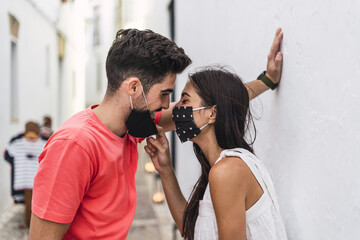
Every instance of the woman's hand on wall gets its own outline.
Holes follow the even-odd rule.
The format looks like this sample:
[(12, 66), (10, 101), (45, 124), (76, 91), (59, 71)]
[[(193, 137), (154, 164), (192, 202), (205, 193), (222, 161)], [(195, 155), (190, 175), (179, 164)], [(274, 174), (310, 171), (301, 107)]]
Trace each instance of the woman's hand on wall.
[(282, 69), (283, 55), (281, 51), (280, 50), (280, 45), (281, 41), (283, 38), (283, 33), (281, 28), (278, 28), (276, 32), (274, 40), (269, 53), (268, 56), (266, 75), (273, 83), (279, 83), (279, 82), (281, 78)]

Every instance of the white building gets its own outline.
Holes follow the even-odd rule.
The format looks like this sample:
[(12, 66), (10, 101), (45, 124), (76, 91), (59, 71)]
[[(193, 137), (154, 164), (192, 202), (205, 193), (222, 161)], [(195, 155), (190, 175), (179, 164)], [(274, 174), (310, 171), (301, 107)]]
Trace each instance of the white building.
[(88, 53), (87, 58), (86, 81), (86, 105), (89, 106), (100, 103), (105, 93), (107, 85), (106, 69), (105, 68), (107, 54), (115, 38), (117, 31), (122, 28), (152, 29), (153, 31), (161, 33), (162, 35), (169, 36), (170, 29), (169, 24), (169, 15), (167, 11), (170, 0), (164, 0), (151, 1), (143, 0), (89, 0), (88, 11), (86, 15), (87, 21), (87, 39), (89, 40), (86, 48)]
[[(0, 0), (0, 79), (1, 83), (0, 92), (1, 111), (0, 124), (0, 149), (4, 149), (11, 137), (23, 130), (25, 122), (32, 120), (41, 123), (43, 115), (50, 115), (53, 119), (55, 129), (68, 117), (85, 107), (85, 24), (84, 10), (87, 6), (84, 0), (69, 1), (51, 0)], [(0, 164), (0, 212), (11, 203), (10, 192), (10, 166), (1, 159)]]
[(86, 26), (87, 39), (88, 39), (86, 48), (87, 50), (86, 84), (86, 107), (90, 106), (94, 104), (99, 104), (104, 96), (107, 85), (107, 81), (105, 65), (107, 54), (116, 35), (117, 30), (121, 28), (121, 0), (109, 0), (105, 1), (99, 0), (88, 0), (88, 11), (86, 16), (87, 28)]

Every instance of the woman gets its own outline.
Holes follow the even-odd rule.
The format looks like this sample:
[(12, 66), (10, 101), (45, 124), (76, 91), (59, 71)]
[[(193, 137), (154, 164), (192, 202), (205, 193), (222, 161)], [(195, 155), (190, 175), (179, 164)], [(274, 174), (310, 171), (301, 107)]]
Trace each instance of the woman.
[(272, 181), (264, 166), (254, 154), (251, 145), (245, 140), (245, 134), (251, 121), (251, 114), (249, 108), (249, 97), (247, 89), (238, 76), (223, 69), (217, 69), (209, 68), (191, 75), (182, 93), (181, 98), (173, 110), (173, 119), (176, 125), (176, 131), (181, 141), (193, 141), (195, 154), (201, 165), (201, 175), (194, 188), (188, 203), (181, 192), (171, 165), (169, 153), (168, 141), (163, 133), (159, 133), (156, 139), (149, 138), (145, 147), (160, 175), (169, 207), (173, 217), (184, 238), (201, 240), (224, 239), (257, 239), (278, 240), (287, 239), (280, 213)]

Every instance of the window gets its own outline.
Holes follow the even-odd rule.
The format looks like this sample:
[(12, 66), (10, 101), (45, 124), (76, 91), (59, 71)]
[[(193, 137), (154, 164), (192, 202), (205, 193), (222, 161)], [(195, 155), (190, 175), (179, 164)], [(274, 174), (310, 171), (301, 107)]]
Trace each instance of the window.
[(100, 45), (100, 10), (98, 6), (95, 6), (93, 12), (94, 10), (94, 25), (93, 46), (95, 47), (99, 45)]
[(13, 122), (17, 122), (19, 118), (19, 107), (18, 78), (18, 53), (17, 41), (19, 33), (19, 23), (15, 17), (13, 15), (9, 14), (10, 33), (11, 37), (10, 50), (11, 51), (10, 56), (10, 111), (10, 121)]
[(58, 33), (58, 56), (60, 60), (63, 60), (65, 57), (65, 37), (60, 33)]
[(58, 122), (61, 124), (63, 121), (63, 115), (64, 111), (63, 106), (64, 98), (63, 96), (64, 74), (65, 48), (66, 44), (65, 37), (60, 33), (58, 33), (58, 82), (58, 88), (57, 86), (58, 92)]
[(19, 113), (18, 90), (18, 71), (17, 50), (17, 44), (15, 41), (11, 41), (11, 68), (10, 72), (11, 76), (10, 78), (11, 80), (10, 88), (11, 98), (10, 100), (11, 122), (17, 122), (19, 117)]
[(76, 75), (75, 71), (73, 71), (72, 76), (72, 97), (75, 98), (76, 98), (77, 90), (77, 84)]
[(102, 88), (102, 65), (100, 61), (98, 61), (96, 65), (96, 89), (98, 93), (101, 92)]
[(48, 44), (45, 49), (45, 61), (44, 65), (46, 66), (45, 73), (45, 84), (47, 88), (50, 84), (50, 49)]

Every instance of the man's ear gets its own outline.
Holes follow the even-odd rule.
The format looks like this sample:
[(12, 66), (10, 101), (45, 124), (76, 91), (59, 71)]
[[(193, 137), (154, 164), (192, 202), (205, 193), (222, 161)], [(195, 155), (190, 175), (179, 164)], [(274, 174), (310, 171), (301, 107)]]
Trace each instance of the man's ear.
[(216, 105), (213, 105), (215, 106), (211, 107), (211, 111), (212, 110), (210, 115), (209, 118), (209, 123), (215, 123), (216, 119), (216, 115), (217, 111), (216, 109)]
[(130, 96), (135, 97), (141, 94), (142, 92), (142, 90), (140, 84), (140, 80), (136, 77), (130, 77), (126, 79), (125, 79), (124, 83), (126, 83), (127, 91), (129, 95)]

